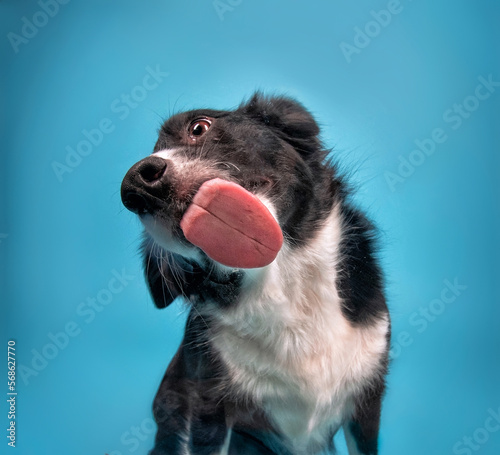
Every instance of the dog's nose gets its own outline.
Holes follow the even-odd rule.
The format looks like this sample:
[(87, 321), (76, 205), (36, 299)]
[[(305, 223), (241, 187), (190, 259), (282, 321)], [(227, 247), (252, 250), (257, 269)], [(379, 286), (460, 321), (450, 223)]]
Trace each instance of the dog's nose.
[(162, 158), (154, 156), (150, 156), (137, 163), (129, 169), (122, 182), (121, 189), (121, 195), (122, 201), (126, 208), (135, 213), (139, 214), (148, 212), (153, 209), (154, 197), (156, 192), (161, 189), (162, 184), (161, 180), (168, 166), (168, 161)]

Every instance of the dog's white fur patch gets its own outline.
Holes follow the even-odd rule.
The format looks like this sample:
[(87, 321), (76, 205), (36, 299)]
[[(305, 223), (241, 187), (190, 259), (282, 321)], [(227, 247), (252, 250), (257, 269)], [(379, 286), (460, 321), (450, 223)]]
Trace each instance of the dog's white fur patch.
[(216, 455), (228, 455), (228, 451), (229, 449), (232, 432), (232, 431), (230, 428), (227, 433), (225, 441), (223, 446), (218, 454), (213, 454)]
[(211, 313), (217, 320), (213, 343), (227, 367), (236, 392), (249, 395), (260, 404), (274, 423), (287, 438), (294, 454), (310, 454), (327, 445), (327, 441), (353, 411), (352, 396), (378, 375), (387, 342), (388, 318), (380, 319), (372, 325), (353, 326), (342, 314), (340, 297), (336, 287), (339, 258), (338, 249), (342, 234), (340, 214), (337, 207), (325, 222), (315, 239), (305, 247), (292, 249), (285, 242), (275, 261), (267, 267), (247, 272), (241, 299), (235, 307)]
[(200, 251), (195, 247), (188, 247), (181, 244), (177, 238), (172, 235), (172, 230), (170, 226), (160, 218), (149, 214), (140, 215), (140, 219), (146, 231), (158, 245), (167, 251), (179, 254), (189, 259), (198, 260), (200, 259)]
[(175, 156), (179, 149), (173, 148), (171, 149), (164, 149), (157, 152), (155, 152), (151, 155), (157, 156), (166, 160), (167, 159), (171, 159)]

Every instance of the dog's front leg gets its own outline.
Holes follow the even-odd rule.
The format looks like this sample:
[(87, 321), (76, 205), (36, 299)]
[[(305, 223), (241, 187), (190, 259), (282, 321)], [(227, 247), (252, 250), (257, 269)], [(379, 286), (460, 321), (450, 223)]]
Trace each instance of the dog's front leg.
[(197, 390), (193, 387), (186, 390), (187, 394), (179, 394), (178, 391), (169, 390), (164, 394), (159, 395), (155, 401), (155, 416), (158, 426), (155, 446), (149, 455), (226, 455), (225, 445), (228, 434), (226, 423), (226, 418), (223, 404), (204, 399), (202, 390)]
[(228, 433), (224, 401), (223, 379), (218, 375), (219, 370), (206, 349), (206, 344), (193, 342), (192, 333), (199, 333), (199, 327), (194, 326), (196, 321), (189, 319), (185, 340), (168, 368), (155, 399), (153, 409), (158, 428), (156, 437), (155, 446), (149, 455), (225, 455), (224, 447)]
[(158, 428), (156, 436), (154, 449), (150, 453), (150, 455), (185, 455), (189, 440), (190, 419), (191, 409), (189, 396), (191, 391), (190, 381), (186, 380), (183, 358), (181, 350), (179, 351), (168, 368), (155, 398), (153, 406), (153, 412)]
[(226, 455), (227, 451), (226, 446), (226, 440), (229, 436), (226, 420), (224, 405), (220, 400), (217, 402), (211, 397), (202, 396), (206, 390), (199, 390), (200, 394), (193, 403), (193, 410), (192, 419), (190, 423), (189, 451), (187, 452), (191, 455)]
[(382, 378), (374, 384), (361, 395), (355, 399), (355, 408), (354, 413), (351, 419), (343, 425), (344, 432), (349, 451), (349, 455), (378, 455), (378, 438), (380, 418), (382, 399), (385, 386)]

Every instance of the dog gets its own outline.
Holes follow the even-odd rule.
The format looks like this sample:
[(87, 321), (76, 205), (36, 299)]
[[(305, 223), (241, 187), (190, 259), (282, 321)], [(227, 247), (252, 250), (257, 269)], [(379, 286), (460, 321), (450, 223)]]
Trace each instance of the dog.
[[(161, 383), (152, 408), (158, 428), (151, 455), (306, 455), (335, 453), (333, 437), (343, 427), (350, 455), (377, 455), (380, 414), (387, 372), (390, 337), (390, 318), (384, 295), (384, 277), (377, 258), (377, 229), (350, 200), (351, 190), (319, 138), (320, 130), (313, 116), (299, 102), (285, 96), (271, 96), (258, 92), (232, 111), (201, 109), (175, 114), (162, 125), (152, 154), (132, 166), (122, 181), (121, 195), (124, 206), (138, 215), (145, 229), (142, 247), (146, 280), (156, 307), (166, 308), (178, 297), (189, 305), (184, 338)], [(275, 259), (267, 266), (250, 269), (228, 267), (217, 262), (187, 240), (179, 224), (203, 182), (216, 178), (236, 183), (262, 201), (281, 227), (284, 242)]]

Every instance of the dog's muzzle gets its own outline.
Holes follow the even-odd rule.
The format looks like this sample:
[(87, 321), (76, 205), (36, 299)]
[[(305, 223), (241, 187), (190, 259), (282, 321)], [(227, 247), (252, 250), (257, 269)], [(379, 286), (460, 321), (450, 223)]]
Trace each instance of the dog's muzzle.
[(168, 160), (154, 156), (148, 156), (131, 167), (123, 179), (121, 187), (121, 198), (124, 205), (127, 209), (139, 215), (148, 213), (153, 214), (161, 205), (162, 200), (169, 191), (170, 184), (167, 173), (169, 167), (172, 163)]

